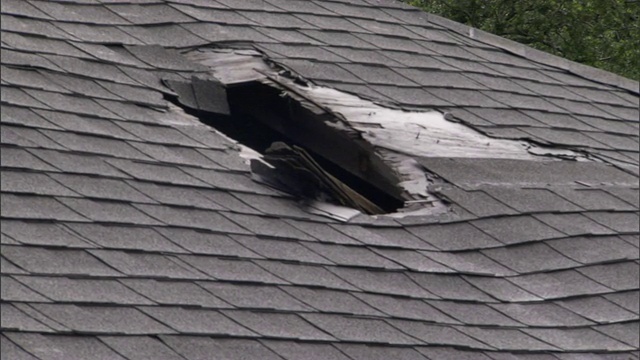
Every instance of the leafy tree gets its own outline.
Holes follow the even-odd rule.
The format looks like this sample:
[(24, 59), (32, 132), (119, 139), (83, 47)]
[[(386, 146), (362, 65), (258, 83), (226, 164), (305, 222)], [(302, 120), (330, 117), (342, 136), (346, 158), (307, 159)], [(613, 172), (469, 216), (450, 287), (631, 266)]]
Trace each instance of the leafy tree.
[(640, 79), (640, 0), (405, 0), (411, 4), (422, 8), (427, 11), (510, 39), (578, 62), (610, 71), (635, 80)]

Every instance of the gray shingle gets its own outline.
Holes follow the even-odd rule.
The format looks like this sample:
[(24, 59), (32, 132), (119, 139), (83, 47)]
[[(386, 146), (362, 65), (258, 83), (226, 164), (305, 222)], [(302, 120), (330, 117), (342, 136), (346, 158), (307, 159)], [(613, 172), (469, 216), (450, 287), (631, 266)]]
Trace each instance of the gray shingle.
[(593, 321), (601, 323), (609, 323), (633, 320), (637, 319), (637, 315), (630, 312), (600, 296), (577, 298), (558, 302), (561, 306), (587, 318)]
[(574, 270), (566, 270), (562, 271), (541, 273), (510, 278), (509, 280), (518, 286), (545, 299), (570, 297), (568, 296), (588, 295), (609, 292), (611, 291), (602, 285), (593, 281)]
[(61, 145), (56, 142), (51, 140), (44, 132), (48, 132), (50, 130), (39, 130), (22, 127), (17, 127), (5, 125), (1, 125), (0, 128), (1, 134), (1, 138), (0, 142), (4, 144), (9, 144), (16, 145), (21, 147), (34, 148), (63, 149)]
[[(376, 235), (376, 238), (384, 239), (384, 241), (379, 240), (375, 241), (362, 241), (365, 243), (372, 245), (395, 247), (399, 247), (408, 249), (431, 250), (435, 250), (435, 247), (413, 235), (405, 229), (398, 227), (390, 226), (392, 227), (377, 227), (370, 230), (369, 233)], [(354, 235), (358, 233), (359, 228), (354, 228), (357, 230), (351, 235)], [(345, 231), (346, 233), (350, 233), (350, 231)]]
[[(194, 46), (202, 45), (207, 42), (232, 41), (246, 41), (260, 43), (275, 42), (271, 39), (251, 27), (230, 25), (222, 26), (217, 24), (207, 23), (191, 23), (181, 26), (186, 30), (184, 33), (180, 30), (162, 28), (150, 29), (146, 27), (136, 29), (135, 37), (144, 36), (146, 43), (159, 44), (163, 46), (179, 46), (181, 41), (185, 39)], [(167, 40), (158, 39), (159, 34), (155, 31), (173, 31), (174, 38)]]
[(42, 1), (31, 1), (30, 3), (43, 12), (58, 20), (73, 22), (85, 22), (99, 24), (126, 24), (125, 20), (105, 8), (98, 6), (84, 6), (77, 4), (73, 4), (70, 6)]
[(413, 297), (418, 298), (434, 298), (435, 296), (411, 280), (412, 276), (399, 272), (358, 269), (342, 267), (330, 267), (329, 270), (344, 280), (365, 291), (385, 294), (389, 294)]
[(57, 302), (74, 303), (82, 303), (86, 302), (91, 303), (132, 304), (152, 304), (149, 300), (128, 289), (114, 280), (82, 279), (75, 279), (63, 277), (48, 277), (22, 276), (16, 278), (23, 284)]
[(46, 175), (41, 173), (27, 172), (22, 171), (18, 172), (4, 170), (1, 174), (1, 184), (3, 191), (7, 192), (28, 193), (42, 195), (76, 196), (77, 194), (56, 182)]
[(414, 344), (421, 342), (404, 334), (383, 321), (371, 319), (341, 316), (337, 315), (311, 314), (304, 314), (303, 317), (308, 321), (324, 330), (339, 340), (348, 341), (384, 343), (395, 344)]
[(0, 161), (2, 165), (3, 169), (10, 168), (23, 168), (44, 171), (53, 171), (57, 170), (50, 165), (37, 158), (27, 151), (25, 149), (2, 146), (0, 152), (1, 156)]
[[(12, 85), (20, 87), (28, 87), (57, 92), (68, 92), (67, 90), (41, 74), (35, 71), (29, 71), (21, 70), (11, 67), (2, 66), (1, 70), (3, 74), (2, 80)], [(30, 119), (31, 118), (34, 125), (42, 124), (46, 127), (54, 127), (50, 124), (47, 126), (45, 121), (38, 121), (31, 111), (24, 109), (22, 114), (31, 113)], [(3, 116), (2, 122), (11, 121)], [(13, 36), (19, 36), (11, 33), (5, 33), (6, 35)], [(3, 106), (2, 115), (8, 114), (8, 110), (6, 114)]]
[(289, 224), (322, 242), (345, 244), (358, 244), (359, 242), (354, 239), (343, 234), (328, 225), (320, 223), (291, 220), (284, 220)]
[(368, 84), (377, 84), (399, 86), (418, 86), (419, 84), (409, 79), (414, 79), (400, 74), (399, 74), (393, 70), (385, 67), (369, 65), (351, 64), (340, 64), (340, 66), (364, 81)]
[(239, 244), (227, 235), (204, 232), (200, 232), (195, 230), (174, 228), (157, 228), (156, 230), (181, 247), (194, 254), (211, 255), (221, 255), (231, 257), (259, 258), (260, 256)]
[(640, 342), (637, 336), (634, 336), (640, 332), (639, 325), (640, 324), (636, 321), (622, 324), (616, 324), (600, 326), (595, 328), (596, 330), (609, 336), (625, 343), (636, 349), (640, 346)]
[(519, 217), (507, 217), (487, 219), (472, 222), (472, 224), (484, 232), (492, 236), (503, 243), (508, 244), (561, 237), (562, 234), (550, 227), (530, 216), (521, 216)]
[[(99, 116), (98, 117), (110, 119), (118, 118), (118, 116), (101, 106), (96, 102), (89, 98), (72, 95), (68, 95), (55, 92), (51, 92), (31, 89), (25, 91), (30, 95), (41, 100), (43, 102), (47, 104), (51, 104), (50, 108), (61, 111), (68, 111), (79, 114)], [(49, 107), (39, 107), (42, 108), (48, 109)]]
[(166, 305), (175, 305), (199, 307), (214, 308), (227, 308), (231, 306), (213, 295), (192, 282), (174, 281), (143, 279), (123, 279), (119, 281), (129, 288), (159, 304)]
[(394, 319), (388, 321), (391, 325), (421, 342), (430, 345), (451, 345), (468, 348), (488, 349), (488, 346), (473, 339), (450, 326), (436, 325), (418, 321), (398, 320)]
[(588, 218), (582, 214), (578, 213), (568, 214), (540, 214), (534, 215), (535, 218), (552, 227), (570, 236), (581, 235), (591, 235), (612, 234), (614, 231), (603, 226)]
[[(492, 359), (499, 360), (502, 358), (497, 358), (489, 357), (485, 354), (488, 353), (492, 355), (497, 354), (510, 356), (510, 354), (505, 352), (490, 352), (488, 351), (484, 354), (477, 351), (468, 351), (458, 350), (453, 347), (440, 347), (427, 346), (416, 348), (419, 352), (430, 359), (437, 358), (441, 358), (445, 359), (449, 358), (453, 358), (461, 360), (488, 360)], [(536, 360), (556, 360), (555, 356), (550, 359), (544, 359), (533, 358)], [(523, 354), (519, 354), (524, 359), (529, 359)], [(508, 356), (507, 359), (512, 360)]]
[(65, 225), (73, 231), (94, 243), (104, 248), (140, 250), (145, 251), (172, 252), (186, 252), (174, 244), (154, 230), (146, 227), (118, 226), (112, 226), (93, 224), (85, 224), (69, 223)]
[(330, 344), (317, 344), (293, 342), (275, 341), (263, 341), (262, 343), (276, 353), (288, 360), (352, 360)]
[(491, 301), (490, 297), (463, 280), (463, 278), (457, 275), (444, 275), (420, 273), (410, 273), (409, 277), (421, 286), (436, 295), (446, 299), (478, 301)]
[(165, 204), (172, 205), (176, 205), (201, 208), (211, 210), (222, 210), (224, 207), (212, 201), (204, 196), (195, 188), (171, 186), (162, 185), (144, 182), (135, 182), (131, 181), (129, 184), (155, 201)]
[(425, 360), (426, 358), (419, 354), (416, 350), (409, 348), (390, 347), (382, 346), (374, 346), (359, 344), (338, 344), (335, 346), (354, 360), (384, 360), (388, 359), (405, 360)]
[(338, 313), (359, 315), (372, 316), (383, 316), (384, 314), (363, 302), (348, 292), (340, 291), (308, 288), (297, 286), (284, 286), (280, 288), (299, 300), (321, 312)]
[(32, 247), (2, 246), (2, 255), (22, 268), (33, 273), (50, 274), (90, 275), (119, 276), (117, 272), (86, 252), (81, 250), (57, 250)]
[(210, 358), (211, 354), (216, 354), (226, 359), (233, 360), (244, 360), (243, 357), (270, 360), (281, 360), (276, 355), (258, 342), (254, 340), (228, 339), (215, 338), (199, 336), (195, 337), (181, 335), (179, 336), (161, 336), (161, 341), (169, 346), (175, 351), (183, 355), (185, 359), (194, 360), (204, 360)]
[(550, 191), (545, 189), (530, 189), (502, 188), (500, 189), (490, 189), (486, 190), (491, 196), (524, 213), (539, 212), (561, 212), (580, 211), (579, 207), (561, 198)]
[(250, 167), (245, 160), (241, 158), (239, 152), (236, 150), (229, 150), (229, 149), (222, 151), (218, 150), (204, 149), (197, 149), (198, 152), (206, 157), (218, 166), (220, 166), (225, 169), (234, 171), (243, 172), (250, 172)]
[(543, 124), (545, 124), (554, 128), (569, 129), (585, 131), (592, 131), (596, 130), (596, 129), (583, 121), (583, 117), (579, 117), (580, 120), (577, 120), (576, 117), (570, 115), (564, 114), (547, 113), (538, 111), (529, 111), (527, 110), (522, 112), (535, 119)]
[(328, 80), (353, 83), (362, 83), (364, 82), (346, 70), (338, 66), (331, 63), (302, 60), (283, 59), (278, 61), (286, 67), (291, 69), (296, 73), (305, 78), (316, 80)]
[(487, 344), (500, 350), (524, 350), (533, 351), (556, 350), (557, 348), (546, 343), (540, 341), (524, 333), (517, 329), (492, 329), (469, 327), (459, 327), (459, 330)]
[(51, 17), (46, 14), (46, 13), (39, 10), (31, 4), (18, 1), (9, 0), (3, 5), (2, 9), (3, 13), (13, 14), (20, 15), (31, 18), (52, 19)]
[(336, 289), (340, 289), (355, 290), (354, 286), (330, 272), (322, 266), (296, 265), (282, 262), (272, 261), (257, 260), (254, 262), (271, 273), (287, 282), (297, 285), (305, 285)]
[(274, 286), (262, 286), (246, 284), (246, 285), (224, 283), (220, 282), (201, 282), (198, 284), (208, 291), (232, 305), (236, 307), (250, 309), (266, 309), (290, 311), (311, 311), (310, 307), (303, 304), (278, 288)]
[[(30, 153), (34, 155), (59, 169), (61, 171), (69, 173), (77, 173), (121, 177), (129, 177), (128, 175), (105, 162), (103, 158), (86, 154), (82, 155), (73, 153), (50, 150), (31, 149)], [(54, 170), (50, 165), (37, 165), (43, 163), (38, 159), (36, 164), (32, 161), (33, 156), (25, 152), (25, 155), (18, 155), (23, 156), (29, 155), (24, 164), (34, 169), (41, 170)], [(11, 149), (7, 149), (8, 153)], [(3, 165), (6, 163), (3, 160)]]
[(123, 273), (132, 276), (144, 276), (160, 278), (176, 278), (199, 279), (207, 278), (207, 276), (184, 264), (180, 264), (174, 257), (168, 255), (156, 254), (127, 252), (111, 250), (89, 250), (91, 254)]
[(327, 341), (334, 340), (334, 338), (314, 326), (298, 315), (292, 314), (257, 312), (242, 311), (222, 310), (224, 314), (238, 323), (264, 336), (283, 338), (291, 338), (303, 340)]
[(304, 244), (305, 246), (322, 256), (339, 265), (354, 266), (377, 268), (396, 269), (402, 269), (402, 267), (395, 263), (377, 255), (372, 251), (363, 247), (354, 246), (334, 245), (315, 243)]
[(37, 320), (32, 318), (9, 303), (0, 303), (0, 310), (2, 329), (13, 330), (30, 331), (49, 332), (53, 330)]
[(159, 340), (148, 336), (102, 336), (98, 339), (104, 343), (112, 349), (122, 355), (131, 360), (143, 360), (144, 358), (162, 360), (183, 360), (180, 356)]
[(428, 169), (456, 185), (466, 188), (476, 188), (484, 184), (490, 184), (503, 187), (511, 187), (515, 186), (530, 187), (536, 186), (544, 189), (550, 184), (559, 185), (570, 185), (575, 186), (576, 182), (593, 183), (609, 183), (632, 184), (637, 182), (636, 178), (609, 165), (592, 162), (550, 161), (538, 162), (504, 159), (476, 159), (422, 158), (418, 161)]
[(453, 318), (446, 315), (435, 307), (424, 301), (418, 300), (401, 298), (390, 296), (385, 296), (362, 293), (363, 294), (355, 293), (354, 295), (366, 303), (392, 317), (441, 323), (455, 324), (460, 323)]
[(324, 220), (323, 218), (314, 216), (303, 210), (299, 204), (291, 199), (272, 196), (265, 196), (252, 194), (236, 193), (234, 196), (246, 204), (258, 210), (263, 214), (282, 217), (292, 217), (300, 219), (313, 219)]
[(413, 250), (378, 249), (374, 249), (375, 252), (413, 271), (424, 272), (446, 273), (455, 272), (451, 268), (433, 260), (424, 254), (427, 252), (417, 252)]
[[(290, 14), (286, 13), (255, 12), (249, 11), (238, 11), (237, 13), (249, 19), (253, 22), (266, 27), (296, 29), (317, 29), (313, 21), (308, 21), (309, 16), (302, 14), (294, 16)], [(347, 25), (354, 25), (342, 19), (338, 19), (332, 23), (336, 24), (349, 26)], [(314, 20), (317, 17), (311, 16)]]
[(41, 110), (37, 109), (35, 112), (43, 118), (56, 125), (58, 129), (62, 128), (74, 132), (102, 136), (119, 139), (136, 139), (136, 137), (120, 128), (111, 120), (106, 120), (94, 117), (84, 116), (64, 112), (56, 111)]
[(80, 23), (56, 22), (54, 25), (59, 29), (67, 33), (71, 37), (77, 38), (84, 41), (94, 43), (116, 43), (132, 45), (142, 44), (140, 40), (130, 35), (115, 27), (109, 26), (90, 25)]
[(135, 206), (154, 218), (158, 219), (168, 225), (223, 232), (226, 233), (247, 234), (248, 232), (234, 223), (228, 220), (219, 213), (211, 210), (205, 210), (177, 207), (173, 207), (157, 205), (148, 205), (140, 204)]
[(267, 195), (275, 195), (279, 193), (265, 186), (252, 181), (250, 177), (245, 174), (241, 174), (230, 172), (209, 170), (194, 168), (180, 167), (181, 170), (204, 182), (204, 186), (222, 190), (227, 190), (260, 194)]
[(491, 304), (492, 307), (506, 315), (526, 325), (540, 327), (574, 327), (592, 325), (592, 322), (577, 314), (561, 307), (556, 304), (548, 302), (542, 303), (536, 301), (531, 303), (511, 303)]
[(521, 128), (521, 130), (533, 136), (537, 140), (543, 143), (574, 147), (584, 147), (596, 149), (610, 149), (610, 147), (576, 131), (572, 130), (565, 130), (545, 128)]
[(122, 141), (113, 139), (109, 139), (101, 137), (82, 135), (66, 132), (43, 130), (46, 135), (67, 148), (79, 152), (111, 156), (130, 159), (145, 160), (152, 160), (149, 157)]
[[(119, 200), (135, 202), (152, 202), (152, 200), (125, 183), (124, 181), (120, 180), (109, 179), (77, 175), (59, 174), (51, 174), (50, 176), (61, 184), (71, 189), (77, 193), (88, 197), (102, 199)], [(70, 194), (56, 194), (64, 196)]]
[(541, 298), (517, 286), (503, 278), (484, 277), (476, 276), (464, 276), (463, 278), (477, 288), (497, 299), (503, 301), (511, 302), (520, 301), (539, 301)]
[(94, 221), (152, 225), (157, 225), (161, 223), (146, 215), (133, 207), (129, 204), (86, 199), (70, 198), (58, 198), (59, 201), (71, 209)]
[[(6, 337), (3, 334), (0, 338), (0, 345), (2, 348), (2, 353), (9, 358), (19, 360), (39, 360), (29, 353), (25, 351), (12, 342)], [(18, 333), (9, 333), (10, 336), (14, 334), (20, 334)]]
[(578, 263), (564, 256), (546, 244), (534, 243), (503, 248), (484, 250), (483, 253), (498, 262), (520, 273), (538, 272), (577, 267)]
[(199, 270), (209, 275), (215, 279), (233, 281), (238, 281), (262, 283), (282, 284), (287, 282), (275, 276), (250, 261), (242, 260), (236, 260), (217, 258), (210, 256), (180, 256), (181, 260)]
[(52, 223), (36, 223), (20, 221), (2, 220), (2, 233), (9, 236), (20, 243), (32, 245), (58, 246), (87, 248), (94, 247), (94, 245), (83, 240), (68, 231), (64, 228)]
[(523, 331), (533, 336), (557, 347), (561, 349), (578, 351), (593, 350), (599, 351), (610, 350), (631, 350), (630, 346), (617, 341), (609, 337), (587, 328), (581, 329), (524, 329)]
[(422, 254), (439, 263), (447, 266), (461, 273), (495, 276), (506, 276), (515, 275), (514, 272), (498, 262), (492, 260), (480, 252), (473, 251), (469, 252), (461, 252), (453, 253), (432, 251), (434, 252), (424, 252), (423, 250)]
[(88, 332), (106, 334), (120, 333), (129, 334), (167, 334), (173, 332), (172, 330), (139, 311), (133, 308), (125, 307), (97, 306), (84, 306), (52, 304), (34, 304), (33, 307), (39, 312), (73, 330), (83, 332)]
[(394, 86), (378, 85), (374, 85), (370, 87), (375, 91), (382, 94), (398, 103), (405, 105), (427, 107), (431, 108), (436, 107), (449, 106), (453, 105), (450, 102), (434, 95), (420, 88), (406, 87), (402, 88)]
[(636, 233), (640, 231), (639, 217), (637, 213), (623, 213), (601, 212), (591, 212), (584, 215), (599, 223), (617, 232), (626, 233)]
[(294, 239), (305, 240), (314, 240), (306, 234), (289, 225), (279, 218), (271, 218), (229, 213), (223, 213), (224, 216), (239, 225), (258, 235), (261, 235)]
[(218, 311), (197, 309), (190, 309), (178, 307), (140, 307), (140, 310), (155, 319), (170, 326), (178, 332), (190, 334), (226, 335), (237, 336), (255, 336), (255, 333), (240, 325), (230, 320)]
[(254, 236), (239, 236), (237, 235), (232, 237), (245, 247), (266, 258), (275, 259), (279, 259), (297, 262), (324, 264), (333, 264), (331, 261), (313, 251), (298, 242), (259, 238)]
[(640, 266), (637, 262), (631, 261), (617, 263), (589, 266), (578, 269), (579, 272), (593, 280), (617, 291), (638, 289), (640, 286)]
[(638, 248), (633, 246), (616, 236), (608, 236), (606, 237), (579, 237), (556, 240), (547, 242), (547, 244), (566, 256), (582, 263), (587, 264), (626, 259), (635, 259), (639, 257), (639, 252)]
[(26, 273), (26, 272), (7, 260), (4, 256), (0, 256), (0, 265), (1, 273), (4, 274), (22, 274)]
[(169, 5), (189, 16), (201, 21), (219, 23), (227, 24), (250, 25), (254, 25), (255, 23), (237, 12), (229, 9), (220, 9), (211, 7), (205, 8), (179, 4), (178, 3)]
[(640, 312), (640, 292), (636, 290), (635, 291), (623, 292), (616, 293), (605, 295), (606, 298), (620, 306), (637, 314)]
[(62, 91), (56, 91), (59, 92), (80, 95), (87, 97), (117, 100), (123, 100), (121, 97), (108, 91), (96, 83), (95, 81), (74, 76), (63, 75), (51, 72), (44, 72), (46, 78), (50, 81), (61, 86)]
[(425, 241), (433, 245), (442, 250), (465, 250), (499, 246), (501, 244), (493, 238), (467, 223), (455, 223), (453, 224), (409, 227), (408, 230)]
[(27, 287), (18, 282), (13, 278), (9, 276), (1, 276), (0, 286), (1, 292), (0, 298), (4, 301), (33, 302), (50, 302), (51, 300), (47, 298)]
[[(122, 48), (97, 44), (93, 44), (86, 42), (77, 42), (72, 44), (77, 48), (86, 53), (91, 55), (92, 59), (96, 59), (100, 61), (121, 65), (134, 66), (141, 68), (145, 68), (148, 66), (134, 57)], [(63, 27), (65, 25), (73, 27), (81, 24), (62, 24)], [(137, 40), (133, 39), (133, 43), (141, 43)], [(110, 27), (107, 29), (116, 29)], [(88, 34), (84, 34), (85, 38)], [(120, 42), (125, 44), (128, 42)], [(105, 82), (98, 82), (102, 84)], [(107, 34), (109, 31), (105, 31)], [(124, 34), (121, 31), (120, 34)]]
[(117, 169), (135, 178), (143, 180), (165, 183), (181, 185), (199, 186), (206, 187), (206, 183), (193, 177), (176, 167), (172, 166), (164, 166), (126, 160), (120, 159), (105, 159), (105, 162)]
[(165, 4), (135, 5), (133, 4), (116, 4), (106, 6), (107, 9), (112, 11), (121, 17), (135, 24), (177, 23), (193, 21), (192, 19), (186, 16), (169, 6)]
[(22, 348), (26, 349), (31, 353), (46, 359), (51, 357), (50, 350), (54, 349), (56, 355), (60, 356), (60, 358), (75, 359), (81, 359), (89, 357), (96, 359), (105, 360), (109, 359), (116, 360), (125, 360), (119, 355), (95, 338), (91, 337), (67, 336), (52, 336), (36, 334), (19, 334), (10, 334), (12, 340), (19, 344)]

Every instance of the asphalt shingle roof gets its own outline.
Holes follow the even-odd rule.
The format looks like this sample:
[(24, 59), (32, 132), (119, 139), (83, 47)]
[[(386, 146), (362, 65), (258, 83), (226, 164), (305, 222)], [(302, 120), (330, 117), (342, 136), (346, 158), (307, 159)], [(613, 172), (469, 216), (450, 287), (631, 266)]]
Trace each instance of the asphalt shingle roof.
[[(72, 1), (2, 0), (2, 16), (2, 180), (2, 357), (9, 359), (342, 359), (501, 359), (638, 358), (639, 229), (638, 224), (638, 83), (530, 49), (431, 15), (393, 0), (288, 0)], [(260, 50), (269, 60), (313, 82), (403, 108), (433, 109), (450, 113), (454, 119), (492, 137), (524, 139), (586, 154), (590, 161), (532, 161), (486, 159), (418, 158), (419, 164), (445, 181), (437, 192), (457, 210), (450, 215), (376, 219), (363, 216), (345, 224), (304, 212), (290, 196), (251, 180), (250, 168), (240, 160), (232, 142), (163, 98), (173, 92), (159, 80), (206, 75), (209, 69), (180, 55), (181, 49), (238, 43)]]

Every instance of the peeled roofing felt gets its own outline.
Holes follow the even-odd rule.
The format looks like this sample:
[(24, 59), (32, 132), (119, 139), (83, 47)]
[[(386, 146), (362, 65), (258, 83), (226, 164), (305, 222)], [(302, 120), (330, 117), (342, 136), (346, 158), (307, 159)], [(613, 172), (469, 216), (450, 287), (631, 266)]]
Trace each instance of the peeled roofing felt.
[[(638, 226), (638, 83), (522, 46), (391, 0), (217, 0), (146, 1), (142, 2), (3, 0), (2, 4), (1, 218), (2, 359), (346, 359), (509, 359), (638, 358), (639, 231)], [(302, 210), (291, 196), (252, 180), (249, 167), (237, 158), (236, 144), (165, 99), (175, 95), (161, 80), (185, 81), (211, 76), (211, 69), (182, 55), (185, 50), (212, 48), (256, 49), (270, 62), (315, 85), (340, 90), (399, 110), (448, 112), (448, 118), (492, 138), (515, 140), (582, 154), (588, 160), (463, 158), (430, 154), (414, 158), (424, 171), (443, 179), (434, 193), (451, 207), (446, 214), (402, 217), (358, 216), (344, 223)]]

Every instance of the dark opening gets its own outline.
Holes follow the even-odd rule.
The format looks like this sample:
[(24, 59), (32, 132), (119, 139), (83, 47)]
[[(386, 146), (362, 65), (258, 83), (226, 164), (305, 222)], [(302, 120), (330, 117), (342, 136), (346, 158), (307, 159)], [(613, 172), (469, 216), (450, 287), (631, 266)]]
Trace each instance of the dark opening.
[(197, 117), (204, 123), (215, 128), (228, 136), (262, 154), (275, 142), (283, 142), (291, 146), (295, 145), (303, 149), (327, 172), (354, 190), (381, 209), (380, 213), (391, 213), (404, 206), (403, 194), (391, 169), (386, 167), (364, 143), (353, 139), (341, 132), (326, 125), (324, 121), (332, 121), (329, 114), (321, 114), (315, 113), (289, 97), (282, 97), (282, 90), (257, 82), (251, 82), (226, 88), (226, 96), (228, 103), (228, 114), (203, 110), (202, 106), (185, 106), (183, 99), (170, 99), (182, 106), (187, 113)]

